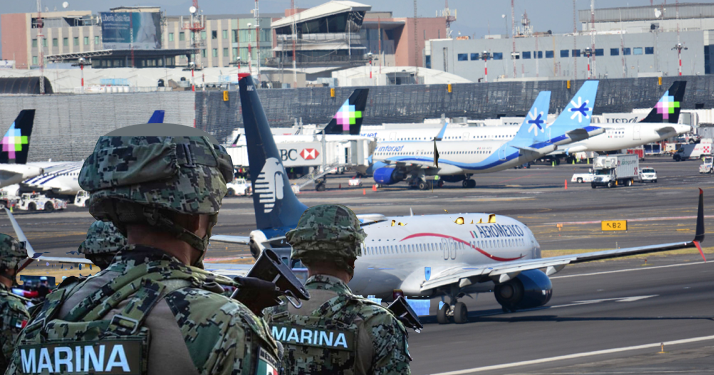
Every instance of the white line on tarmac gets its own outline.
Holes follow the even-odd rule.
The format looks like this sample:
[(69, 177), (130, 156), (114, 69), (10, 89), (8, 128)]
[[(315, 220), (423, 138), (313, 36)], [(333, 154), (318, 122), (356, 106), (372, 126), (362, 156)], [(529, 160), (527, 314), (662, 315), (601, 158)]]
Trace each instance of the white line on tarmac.
[(586, 352), (533, 360), (510, 363), (506, 364), (487, 366), (469, 369), (440, 373), (433, 375), (452, 375), (465, 374), (509, 368), (545, 363), (578, 358), (621, 352), (646, 349), (659, 347), (662, 343), (666, 346), (704, 341), (710, 340), (714, 340), (714, 335), (712, 336), (705, 336), (659, 343), (661, 342), (641, 345), (617, 348)]
[(635, 268), (619, 270), (610, 271), (606, 271), (591, 273), (580, 274), (550, 277), (551, 281), (553, 279), (567, 278), (598, 275), (616, 273), (633, 271), (650, 270), (664, 268), (676, 267), (694, 265), (702, 264), (707, 263), (702, 261), (700, 262), (687, 263), (657, 266), (644, 266), (640, 268)]
[[(629, 222), (637, 222), (660, 221), (677, 220), (696, 219), (698, 216), (681, 216), (677, 217), (657, 217), (643, 218), (625, 219)], [(594, 224), (598, 224), (602, 222), (598, 220), (593, 221), (587, 221), (565, 222), (558, 222), (544, 223), (541, 225), (549, 225), (562, 224), (575, 225)], [(705, 215), (704, 218), (709, 219), (714, 218), (714, 215)]]

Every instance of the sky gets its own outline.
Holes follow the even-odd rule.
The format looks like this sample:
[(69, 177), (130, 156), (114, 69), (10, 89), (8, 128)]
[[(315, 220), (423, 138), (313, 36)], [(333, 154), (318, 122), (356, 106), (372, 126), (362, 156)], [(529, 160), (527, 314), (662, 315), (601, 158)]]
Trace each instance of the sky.
[[(452, 24), (453, 35), (466, 35), (478, 38), (488, 34), (503, 34), (511, 31), (510, 0), (450, 0), (449, 7), (453, 10), (457, 10), (457, 21)], [(535, 31), (546, 31), (550, 30), (554, 33), (573, 32), (573, 0), (515, 0), (515, 17), (518, 25), (525, 10)], [(112, 7), (141, 5), (146, 6), (159, 6), (170, 15), (188, 15), (188, 9), (192, 4), (192, 0), (66, 0), (70, 4), (68, 10), (90, 10), (94, 12), (107, 11)], [(205, 14), (242, 14), (249, 13), (254, 6), (254, 0), (199, 0), (199, 5)], [(357, 0), (363, 3), (372, 5), (372, 11), (392, 11), (395, 17), (414, 17), (414, 0), (394, 0), (378, 2), (371, 2), (367, 0)], [(18, 1), (3, 0), (2, 13), (23, 13), (36, 11), (35, 1), (26, 0)], [(417, 14), (421, 17), (435, 17), (436, 11), (444, 9), (444, 2), (437, 0), (417, 0)], [(290, 7), (290, 0), (260, 0), (260, 13), (283, 13), (285, 9)], [(650, 0), (595, 0), (595, 8), (606, 8), (626, 5), (635, 6), (643, 6), (650, 5)], [(310, 8), (326, 2), (326, 0), (295, 0), (295, 6), (299, 8)], [(62, 9), (62, 4), (65, 0), (43, 0), (42, 5), (50, 10)], [(590, 8), (590, 0), (575, 0), (578, 10)], [(699, 0), (700, 3), (714, 3), (714, 0)], [(661, 5), (663, 0), (654, 0), (654, 5)], [(670, 0), (668, 6), (673, 6), (674, 0)]]

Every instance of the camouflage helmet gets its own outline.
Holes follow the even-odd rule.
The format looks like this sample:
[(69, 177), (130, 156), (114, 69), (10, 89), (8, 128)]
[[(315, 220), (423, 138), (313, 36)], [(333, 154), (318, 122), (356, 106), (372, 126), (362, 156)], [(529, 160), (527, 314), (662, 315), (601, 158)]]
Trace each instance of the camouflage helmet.
[(23, 245), (13, 237), (6, 234), (0, 234), (0, 271), (5, 268), (12, 269), (17, 268), (22, 261), (28, 258), (27, 253)]
[(293, 249), (291, 255), (292, 259), (308, 260), (322, 260), (334, 262), (339, 266), (346, 269), (351, 273), (352, 268), (347, 261), (356, 259), (361, 253), (361, 245), (366, 236), (360, 225), (359, 220), (352, 210), (342, 205), (319, 205), (307, 209), (302, 215), (295, 229), (289, 231), (286, 235), (287, 242), (291, 244)]
[(200, 251), (206, 250), (211, 228), (203, 239), (173, 223), (166, 213), (193, 214), (209, 214), (214, 225), (223, 198), (227, 191), (226, 182), (233, 179), (233, 166), (231, 158), (212, 136), (200, 130), (183, 125), (161, 124), (147, 124), (121, 128), (99, 138), (91, 155), (85, 161), (78, 178), (81, 188), (91, 193), (89, 211), (97, 220), (112, 221), (122, 234), (126, 234), (126, 223), (143, 222), (169, 232)]
[(79, 246), (78, 252), (85, 255), (98, 254), (112, 254), (117, 252), (122, 248), (127, 245), (127, 240), (125, 236), (120, 233), (113, 223), (101, 221), (95, 221), (88, 230), (86, 239)]

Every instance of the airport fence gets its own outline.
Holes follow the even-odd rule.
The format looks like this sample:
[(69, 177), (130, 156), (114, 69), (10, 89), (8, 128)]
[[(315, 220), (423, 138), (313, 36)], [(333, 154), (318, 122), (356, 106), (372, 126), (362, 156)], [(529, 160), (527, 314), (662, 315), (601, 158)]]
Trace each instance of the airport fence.
[[(460, 84), (453, 84), (451, 94), (447, 89), (447, 85), (411, 85), (370, 87), (368, 104), (364, 114), (364, 124), (369, 124), (422, 122), (426, 118), (439, 118), (442, 113), (449, 117), (467, 117), (474, 120), (512, 116), (525, 116), (540, 91), (551, 90), (551, 113), (558, 113), (565, 107), (584, 81), (570, 81), (570, 90), (566, 80), (558, 81), (501, 82)], [(594, 110), (595, 114), (610, 113), (628, 113), (634, 109), (652, 107), (675, 80), (684, 80), (688, 81), (682, 109), (714, 108), (714, 75), (701, 76), (663, 77), (662, 84), (658, 85), (658, 78), (601, 79)], [(335, 97), (330, 97), (330, 88), (314, 88), (284, 89), (260, 89), (259, 95), (271, 126), (288, 127), (301, 118), (304, 124), (325, 124), (330, 120), (338, 108), (349, 96), (355, 87), (335, 87)], [(218, 140), (225, 140), (233, 129), (243, 127), (238, 91), (229, 91), (229, 100), (225, 102), (222, 91), (196, 92), (196, 126), (217, 136)]]
[(21, 109), (36, 109), (35, 123), (32, 135), (30, 152), (28, 157), (29, 161), (76, 161), (84, 159), (91, 153), (98, 137), (120, 127), (147, 122), (154, 110), (165, 110), (165, 122), (193, 126), (195, 113), (194, 105), (195, 97), (192, 92), (155, 92), (153, 93), (128, 93), (71, 95), (0, 96), (0, 129), (7, 129)]

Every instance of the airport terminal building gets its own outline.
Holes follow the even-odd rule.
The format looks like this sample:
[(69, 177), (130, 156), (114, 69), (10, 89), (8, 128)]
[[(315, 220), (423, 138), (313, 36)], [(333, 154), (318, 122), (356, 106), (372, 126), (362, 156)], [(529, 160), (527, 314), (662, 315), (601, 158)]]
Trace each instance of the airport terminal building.
[[(583, 31), (567, 34), (553, 34), (549, 31), (536, 33), (525, 13), (515, 36), (493, 35), (480, 39), (463, 38), (432, 40), (426, 44), (424, 58), (427, 67), (456, 74), (475, 82), (487, 80), (540, 79), (629, 78), (659, 76), (677, 76), (679, 72), (679, 60), (676, 46), (681, 43), (681, 70), (683, 75), (714, 74), (714, 4), (672, 4), (664, 7), (654, 6), (595, 9), (593, 23), (590, 10), (580, 10), (578, 15)], [(484, 62), (484, 52), (489, 60)]]

